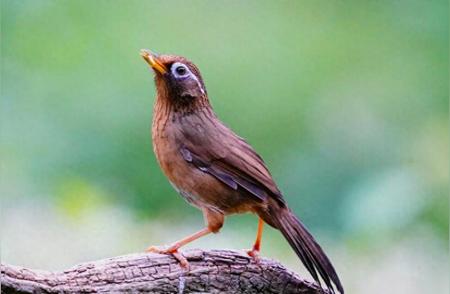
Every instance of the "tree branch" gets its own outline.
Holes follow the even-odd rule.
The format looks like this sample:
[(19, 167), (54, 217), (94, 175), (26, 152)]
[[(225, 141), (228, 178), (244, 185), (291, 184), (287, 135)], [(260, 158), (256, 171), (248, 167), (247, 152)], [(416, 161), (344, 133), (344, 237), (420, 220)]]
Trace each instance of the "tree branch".
[(190, 269), (186, 270), (180, 267), (177, 261), (171, 256), (147, 253), (140, 253), (80, 264), (62, 272), (51, 272), (34, 270), (3, 264), (1, 266), (1, 287), (2, 293), (107, 293), (113, 292), (152, 293), (300, 293), (329, 293), (312, 283), (301, 279), (298, 275), (288, 270), (278, 262), (266, 259), (256, 262), (243, 252), (227, 250), (214, 250), (210, 251), (194, 250), (187, 250), (182, 253), (188, 260), (190, 264)]

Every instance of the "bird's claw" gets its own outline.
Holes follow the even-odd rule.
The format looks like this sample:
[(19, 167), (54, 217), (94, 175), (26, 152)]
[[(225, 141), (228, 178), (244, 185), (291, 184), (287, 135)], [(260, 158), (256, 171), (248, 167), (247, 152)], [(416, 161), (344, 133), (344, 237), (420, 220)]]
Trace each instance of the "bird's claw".
[(189, 263), (187, 259), (178, 251), (178, 248), (174, 248), (174, 246), (151, 246), (146, 249), (146, 252), (156, 253), (160, 254), (171, 255), (175, 257), (178, 261), (179, 262), (181, 267), (185, 269), (189, 270)]
[(250, 249), (252, 250), (246, 250), (246, 253), (257, 263), (261, 262), (260, 261), (260, 251), (255, 249)]
[(147, 248), (146, 251), (147, 252), (162, 254), (170, 254), (176, 251), (178, 249), (176, 248), (172, 248), (172, 246), (151, 246)]

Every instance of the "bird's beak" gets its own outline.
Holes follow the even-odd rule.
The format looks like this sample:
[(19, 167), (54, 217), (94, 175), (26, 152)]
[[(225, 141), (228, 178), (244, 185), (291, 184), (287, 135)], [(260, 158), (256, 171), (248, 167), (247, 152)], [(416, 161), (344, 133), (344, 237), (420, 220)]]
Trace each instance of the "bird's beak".
[(140, 54), (149, 65), (156, 71), (162, 74), (165, 74), (167, 71), (167, 69), (165, 65), (160, 62), (162, 61), (159, 60), (157, 55), (149, 50), (145, 49), (141, 49)]

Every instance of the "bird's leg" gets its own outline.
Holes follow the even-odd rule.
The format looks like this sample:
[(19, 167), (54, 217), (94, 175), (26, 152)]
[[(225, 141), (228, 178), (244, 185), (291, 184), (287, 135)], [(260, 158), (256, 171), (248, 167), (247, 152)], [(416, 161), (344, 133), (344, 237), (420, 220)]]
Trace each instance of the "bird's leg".
[(205, 220), (207, 227), (195, 233), (175, 242), (168, 246), (151, 246), (146, 249), (147, 252), (150, 252), (164, 254), (172, 254), (180, 263), (182, 267), (188, 268), (189, 264), (186, 258), (182, 256), (178, 249), (183, 246), (208, 234), (212, 232), (217, 233), (223, 225), (224, 218), (223, 214), (212, 211), (208, 209), (203, 210)]
[(256, 260), (258, 260), (261, 246), (261, 242), (263, 229), (264, 221), (260, 218), (259, 217), (257, 232), (256, 239), (252, 249), (248, 251), (247, 250), (248, 255), (252, 257)]

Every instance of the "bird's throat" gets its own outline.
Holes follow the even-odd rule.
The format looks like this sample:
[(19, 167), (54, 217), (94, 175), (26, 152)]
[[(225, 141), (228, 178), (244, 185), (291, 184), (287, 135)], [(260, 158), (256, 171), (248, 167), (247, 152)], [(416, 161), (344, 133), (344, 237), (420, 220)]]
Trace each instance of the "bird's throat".
[(197, 97), (189, 95), (159, 95), (162, 93), (158, 93), (156, 101), (155, 108), (161, 109), (165, 113), (168, 115), (173, 114), (180, 116), (190, 115), (196, 113), (194, 112), (202, 111), (206, 108), (211, 108), (208, 98), (205, 96), (197, 96)]

